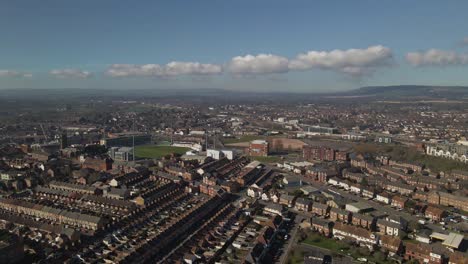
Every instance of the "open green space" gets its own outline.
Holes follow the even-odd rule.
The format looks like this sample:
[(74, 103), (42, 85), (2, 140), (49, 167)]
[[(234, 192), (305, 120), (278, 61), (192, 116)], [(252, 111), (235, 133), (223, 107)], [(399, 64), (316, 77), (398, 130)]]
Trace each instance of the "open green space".
[(347, 245), (339, 241), (332, 239), (324, 237), (316, 233), (312, 233), (307, 236), (307, 238), (301, 242), (307, 244), (312, 245), (318, 247), (327, 249), (331, 251), (340, 253), (342, 251), (340, 250), (346, 251), (350, 249), (351, 248)]
[(142, 146), (136, 146), (135, 149), (135, 155), (136, 157), (145, 158), (160, 158), (169, 155), (173, 153), (178, 154), (183, 154), (189, 150), (190, 150), (190, 148), (182, 147), (166, 146), (150, 145), (144, 145)]
[(348, 244), (344, 242), (322, 236), (318, 233), (308, 232), (306, 238), (301, 242), (303, 243), (318, 247), (327, 249), (331, 251), (336, 254), (343, 255), (348, 255), (356, 259), (361, 258), (365, 258), (370, 262), (387, 264), (394, 263), (392, 260), (386, 259), (385, 254), (379, 251), (376, 251), (372, 253), (366, 248), (353, 246)]

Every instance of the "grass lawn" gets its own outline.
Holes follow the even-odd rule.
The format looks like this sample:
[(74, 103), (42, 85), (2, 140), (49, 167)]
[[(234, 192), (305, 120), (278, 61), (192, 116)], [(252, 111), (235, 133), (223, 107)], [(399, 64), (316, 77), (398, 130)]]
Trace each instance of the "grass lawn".
[(345, 255), (349, 254), (351, 256), (355, 259), (360, 258), (365, 258), (372, 262), (376, 263), (389, 264), (393, 263), (393, 261), (385, 259), (383, 253), (379, 252), (370, 253), (367, 249), (363, 248), (352, 247), (342, 242), (329, 238), (324, 237), (316, 233), (310, 233), (306, 239), (301, 243), (312, 245), (318, 247), (324, 248), (341, 255)]
[(179, 154), (183, 154), (189, 150), (191, 149), (189, 148), (181, 147), (165, 146), (149, 145), (146, 145), (142, 146), (136, 146), (135, 149), (135, 155), (136, 157), (145, 158), (160, 158), (173, 153)]
[(339, 253), (343, 253), (341, 251), (342, 249), (344, 251), (349, 250), (349, 246), (345, 245), (342, 243), (333, 239), (327, 238), (322, 236), (318, 234), (312, 233), (303, 241), (301, 242), (303, 243), (323, 248)]

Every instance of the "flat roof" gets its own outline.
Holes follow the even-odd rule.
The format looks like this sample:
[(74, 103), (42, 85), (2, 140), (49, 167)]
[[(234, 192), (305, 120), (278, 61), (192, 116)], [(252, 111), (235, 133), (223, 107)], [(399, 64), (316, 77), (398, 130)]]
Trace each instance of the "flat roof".
[(448, 238), (448, 235), (446, 234), (435, 232), (434, 232), (429, 236), (432, 238), (433, 238), (444, 241)]
[(447, 238), (442, 244), (448, 247), (455, 248), (459, 248), (459, 247), (462, 242), (464, 238), (464, 236), (460, 234), (454, 233), (450, 233)]

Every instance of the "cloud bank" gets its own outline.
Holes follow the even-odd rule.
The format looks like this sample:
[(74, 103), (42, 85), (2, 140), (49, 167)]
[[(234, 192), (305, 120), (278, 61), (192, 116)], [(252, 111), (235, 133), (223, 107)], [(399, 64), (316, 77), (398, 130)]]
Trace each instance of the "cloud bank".
[(370, 73), (380, 67), (392, 65), (393, 58), (392, 49), (379, 45), (376, 46), (371, 46), (365, 49), (331, 50), (333, 51), (310, 51), (297, 55), (296, 58), (291, 61), (289, 66), (291, 70), (302, 70), (300, 71), (315, 69), (319, 69), (330, 70), (345, 73), (351, 75), (361, 75), (366, 73)]
[(260, 74), (284, 73), (289, 71), (289, 61), (287, 58), (271, 54), (259, 54), (255, 56), (253, 55), (237, 56), (232, 58), (227, 67), (230, 73), (237, 75)]
[[(371, 74), (380, 69), (394, 64), (393, 52), (390, 48), (380, 45), (360, 49), (332, 50), (328, 51), (312, 50), (298, 54), (292, 58), (266, 53), (262, 53), (255, 55), (250, 54), (232, 57), (229, 61), (223, 64), (217, 64), (181, 61), (173, 61), (166, 64), (112, 64), (104, 70), (104, 74), (110, 77), (153, 77), (162, 78), (184, 76), (211, 76), (225, 73), (237, 76), (246, 76), (280, 74), (295, 71), (327, 70), (350, 76), (360, 77)], [(436, 50), (430, 50), (425, 53), (412, 52), (407, 54), (406, 58), (412, 65), (441, 64), (468, 64), (468, 55)], [(86, 79), (92, 77), (93, 73), (84, 70), (67, 68), (50, 70), (49, 74), (57, 78), (65, 78)], [(32, 74), (9, 70), (0, 70), (0, 76), (16, 76), (31, 77)]]
[(416, 66), (438, 66), (459, 65), (464, 65), (468, 64), (468, 54), (458, 53), (454, 51), (447, 51), (435, 49), (431, 49), (423, 52), (411, 52), (406, 54), (406, 59), (411, 65)]
[(298, 54), (294, 59), (289, 59), (285, 57), (273, 54), (262, 53), (255, 55), (248, 54), (234, 57), (223, 66), (218, 64), (204, 64), (197, 62), (171, 62), (165, 65), (155, 64), (113, 64), (105, 71), (106, 75), (113, 77), (166, 77), (186, 75), (216, 75), (224, 72), (238, 76), (247, 76), (286, 73), (292, 71), (302, 71), (318, 69), (335, 71), (341, 73), (353, 76), (361, 76), (365, 74), (370, 74), (379, 68), (388, 66), (393, 63), (393, 54), (391, 49), (380, 45), (360, 49), (337, 50), (327, 51), (309, 51), (305, 53)]
[(88, 71), (85, 71), (77, 69), (54, 69), (56, 70), (52, 70), (48, 73), (51, 74), (51, 75), (61, 79), (68, 78), (77, 78), (86, 79), (92, 76), (92, 73)]
[(140, 76), (153, 77), (167, 77), (183, 75), (208, 75), (219, 74), (223, 71), (221, 65), (211, 64), (204, 64), (197, 62), (182, 62), (174, 61), (165, 65), (153, 64), (136, 65), (134, 64), (113, 64), (107, 69), (106, 74), (113, 77), (136, 77)]
[(32, 74), (30, 73), (21, 72), (13, 70), (0, 70), (0, 77), (14, 77), (31, 78), (32, 76)]
[(270, 54), (260, 54), (255, 56), (251, 55), (241, 56), (234, 57), (228, 64), (229, 72), (236, 74), (259, 74), (282, 73), (290, 71), (304, 71), (317, 69), (330, 70), (355, 76), (374, 72), (377, 68), (391, 65), (393, 62), (393, 55), (391, 49), (380, 45), (378, 46), (372, 46), (365, 49), (331, 50), (333, 51), (309, 51), (305, 53), (298, 54), (294, 59), (290, 60), (284, 57)]

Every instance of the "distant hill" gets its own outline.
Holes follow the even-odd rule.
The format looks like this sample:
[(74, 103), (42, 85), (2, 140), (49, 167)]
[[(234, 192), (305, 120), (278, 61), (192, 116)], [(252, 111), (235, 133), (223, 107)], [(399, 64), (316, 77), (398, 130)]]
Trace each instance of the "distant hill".
[(412, 85), (400, 85), (398, 86), (376, 86), (364, 87), (360, 88), (347, 92), (337, 94), (352, 96), (370, 96), (382, 98), (393, 99), (407, 99), (411, 98), (432, 99), (468, 99), (468, 86), (434, 86)]
[(155, 98), (169, 102), (180, 101), (214, 103), (245, 102), (296, 102), (294, 103), (328, 100), (339, 100), (345, 102), (349, 102), (359, 100), (371, 101), (378, 100), (468, 100), (468, 86), (434, 86), (412, 85), (400, 85), (398, 86), (375, 86), (365, 87), (343, 92), (320, 93), (312, 92), (304, 93), (286, 92), (267, 92), (241, 91), (217, 89), (196, 88), (190, 89), (141, 89), (137, 88), (131, 89), (76, 89), (72, 88), (60, 89), (10, 89), (0, 90), (0, 102), (31, 101), (37, 102), (42, 101), (50, 102), (54, 101), (62, 103), (69, 101), (84, 100), (127, 100)]

